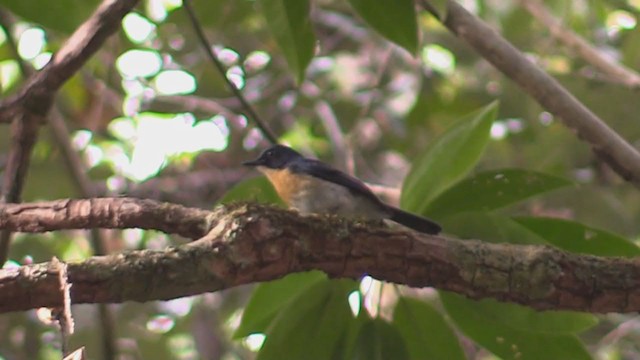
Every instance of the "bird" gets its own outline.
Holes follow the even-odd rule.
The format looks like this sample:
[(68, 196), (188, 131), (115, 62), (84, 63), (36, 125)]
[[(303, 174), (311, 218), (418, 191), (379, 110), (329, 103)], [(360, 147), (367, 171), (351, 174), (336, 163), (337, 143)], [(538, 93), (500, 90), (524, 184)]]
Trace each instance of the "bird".
[(320, 160), (308, 158), (291, 148), (283, 145), (277, 144), (263, 151), (257, 159), (243, 162), (243, 165), (255, 168), (266, 176), (273, 186), (281, 199), (291, 208), (296, 209), (301, 215), (316, 214), (333, 214), (354, 219), (378, 220), (387, 219), (419, 232), (436, 235), (441, 232), (441, 226), (429, 219), (405, 211), (383, 202), (360, 180), (330, 166)]

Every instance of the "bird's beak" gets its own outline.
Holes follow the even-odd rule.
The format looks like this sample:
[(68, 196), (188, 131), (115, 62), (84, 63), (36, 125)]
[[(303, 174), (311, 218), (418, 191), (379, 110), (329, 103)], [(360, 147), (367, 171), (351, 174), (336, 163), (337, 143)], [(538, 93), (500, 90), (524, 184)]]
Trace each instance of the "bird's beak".
[(262, 165), (262, 161), (259, 159), (255, 159), (257, 160), (247, 161), (242, 163), (242, 165), (247, 166), (253, 167)]

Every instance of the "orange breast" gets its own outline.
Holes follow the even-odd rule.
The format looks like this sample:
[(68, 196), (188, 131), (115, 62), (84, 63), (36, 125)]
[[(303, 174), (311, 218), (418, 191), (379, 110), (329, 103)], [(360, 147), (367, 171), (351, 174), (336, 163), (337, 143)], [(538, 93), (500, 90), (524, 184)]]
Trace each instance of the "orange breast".
[(276, 191), (285, 203), (291, 205), (291, 201), (299, 192), (304, 190), (308, 185), (309, 179), (305, 176), (293, 175), (288, 169), (278, 170), (263, 168), (261, 170), (267, 177), (273, 185)]

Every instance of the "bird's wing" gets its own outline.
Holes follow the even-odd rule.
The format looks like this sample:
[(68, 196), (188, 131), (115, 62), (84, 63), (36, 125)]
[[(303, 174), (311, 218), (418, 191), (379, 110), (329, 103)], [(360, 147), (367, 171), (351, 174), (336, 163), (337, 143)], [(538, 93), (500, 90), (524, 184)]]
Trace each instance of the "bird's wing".
[(378, 203), (382, 204), (378, 197), (360, 180), (334, 168), (318, 160), (304, 158), (296, 161), (290, 166), (291, 171), (295, 173), (301, 173), (310, 175), (320, 179), (340, 185), (345, 187), (355, 194), (364, 196)]

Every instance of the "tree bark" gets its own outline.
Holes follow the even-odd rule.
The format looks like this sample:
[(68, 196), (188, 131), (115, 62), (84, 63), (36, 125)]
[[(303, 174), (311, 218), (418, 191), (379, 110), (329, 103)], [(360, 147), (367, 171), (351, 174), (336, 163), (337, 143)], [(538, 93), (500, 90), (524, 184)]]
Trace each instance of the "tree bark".
[[(291, 273), (319, 269), (334, 277), (358, 279), (364, 275), (414, 287), (430, 286), (459, 293), (475, 299), (488, 297), (527, 305), (536, 309), (561, 309), (594, 312), (628, 312), (640, 310), (640, 259), (608, 258), (568, 253), (550, 247), (501, 244), (426, 235), (408, 231), (390, 229), (369, 223), (353, 222), (330, 216), (301, 217), (293, 211), (253, 204), (224, 205), (208, 211), (152, 201), (122, 198), (103, 198), (84, 200), (64, 200), (40, 203), (5, 205), (0, 210), (0, 229), (31, 232), (100, 227), (153, 229), (199, 239), (194, 242), (160, 251), (146, 250), (94, 257), (84, 261), (65, 264), (66, 280), (71, 286), (71, 303), (117, 303), (127, 301), (163, 300), (220, 290), (240, 285), (276, 279)], [(60, 261), (51, 262), (0, 270), (0, 312), (19, 311), (40, 307), (62, 306)]]

